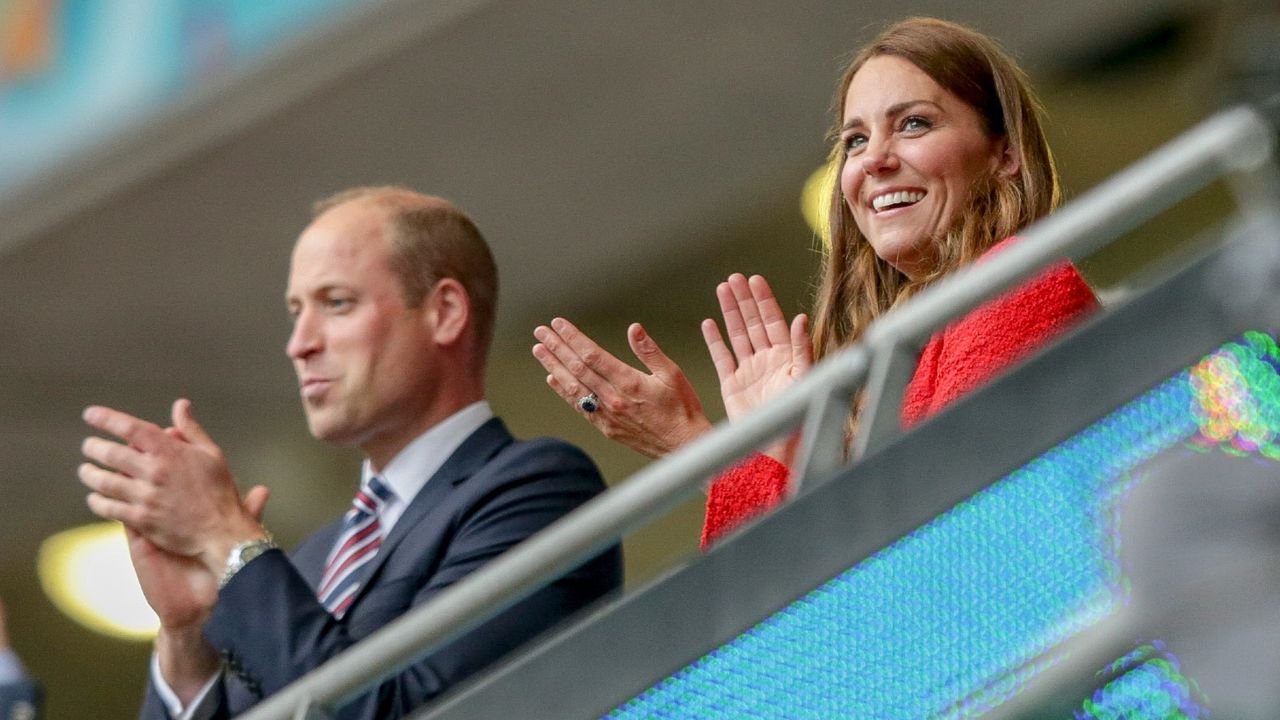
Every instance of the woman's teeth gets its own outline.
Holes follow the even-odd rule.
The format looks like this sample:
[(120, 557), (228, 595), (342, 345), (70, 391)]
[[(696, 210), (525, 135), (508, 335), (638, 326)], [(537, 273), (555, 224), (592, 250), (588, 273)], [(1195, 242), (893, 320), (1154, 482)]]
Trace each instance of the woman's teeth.
[(872, 200), (872, 206), (876, 213), (892, 207), (914, 204), (919, 201), (924, 197), (925, 193), (918, 191), (898, 191), (884, 194), (876, 197)]

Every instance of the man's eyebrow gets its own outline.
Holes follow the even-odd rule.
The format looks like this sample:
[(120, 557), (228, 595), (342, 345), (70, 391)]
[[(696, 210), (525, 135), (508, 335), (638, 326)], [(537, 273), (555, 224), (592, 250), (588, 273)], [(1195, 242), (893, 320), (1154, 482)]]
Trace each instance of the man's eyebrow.
[(308, 289), (295, 292), (286, 288), (285, 300), (287, 302), (295, 300), (299, 301), (303, 298), (308, 297), (320, 297), (334, 292), (347, 290), (348, 288), (340, 282), (328, 282), (328, 283)]
[(286, 289), (284, 299), (286, 306), (301, 305), (307, 297), (314, 296), (317, 291), (313, 290), (309, 291), (303, 290), (296, 291), (292, 289)]
[[(941, 111), (941, 106), (932, 101), (924, 99), (913, 99), (891, 105), (885, 112), (885, 117), (892, 117), (900, 114), (917, 105), (924, 104), (932, 106)], [(841, 132), (843, 132), (866, 125), (861, 116), (855, 116), (842, 125)]]

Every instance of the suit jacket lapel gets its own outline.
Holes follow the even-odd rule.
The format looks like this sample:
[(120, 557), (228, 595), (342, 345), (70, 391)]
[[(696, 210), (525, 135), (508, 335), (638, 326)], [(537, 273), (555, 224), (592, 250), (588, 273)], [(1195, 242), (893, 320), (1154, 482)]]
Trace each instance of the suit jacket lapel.
[(372, 561), (367, 579), (357, 591), (353, 606), (360, 598), (376, 578), (380, 569), (398, 545), (429, 512), (432, 508), (437, 507), (456, 485), (473, 476), (498, 452), (514, 440), (502, 421), (496, 417), (487, 421), (464, 441), (428, 481), (410, 503), (382, 544)]

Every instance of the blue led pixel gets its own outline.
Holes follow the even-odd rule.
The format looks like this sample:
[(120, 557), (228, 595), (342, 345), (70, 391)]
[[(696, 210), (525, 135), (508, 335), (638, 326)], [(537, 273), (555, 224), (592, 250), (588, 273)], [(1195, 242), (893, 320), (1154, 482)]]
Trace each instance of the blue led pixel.
[[(1055, 662), (1048, 650), (1108, 614), (1125, 597), (1111, 525), (1112, 508), (1130, 485), (1129, 472), (1156, 454), (1178, 444), (1234, 452), (1258, 447), (1264, 461), (1276, 441), (1280, 356), (1270, 335), (1251, 333), (1115, 411), (1073, 437), (860, 564), (838, 576), (611, 712), (610, 720), (662, 718), (908, 718), (976, 716), (1004, 702), (1029, 679)], [(1145, 670), (1129, 678), (1135, 683), (1151, 674)]]
[(1182, 674), (1177, 656), (1167, 651), (1162, 642), (1156, 641), (1148, 645), (1144, 645), (1116, 661), (1102, 672), (1118, 675), (1083, 701), (1082, 707), (1073, 713), (1074, 720), (1109, 720), (1123, 718), (1140, 718), (1144, 720), (1192, 720), (1209, 717), (1201, 694), (1194, 681)]

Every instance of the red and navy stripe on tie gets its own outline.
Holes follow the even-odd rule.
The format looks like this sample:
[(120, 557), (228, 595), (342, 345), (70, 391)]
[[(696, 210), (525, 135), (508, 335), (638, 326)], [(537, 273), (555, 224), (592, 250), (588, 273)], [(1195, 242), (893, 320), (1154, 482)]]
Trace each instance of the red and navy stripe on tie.
[(339, 619), (343, 616), (365, 578), (364, 570), (376, 554), (383, 538), (379, 517), (393, 493), (374, 475), (360, 489), (353, 500), (351, 508), (344, 517), (343, 528), (327, 562), (316, 594), (328, 611)]

